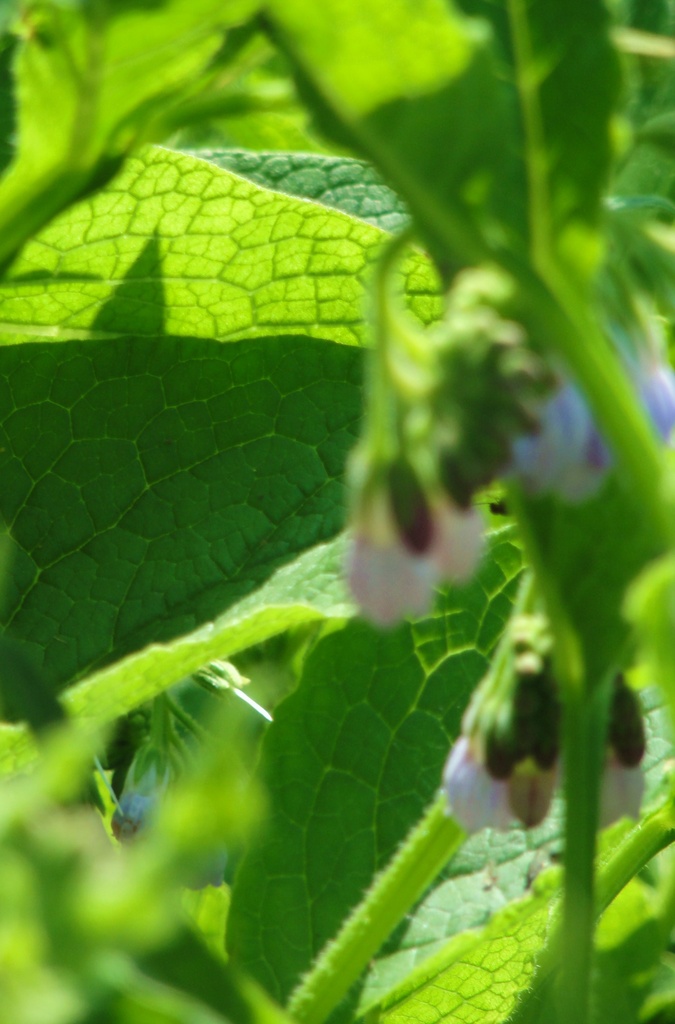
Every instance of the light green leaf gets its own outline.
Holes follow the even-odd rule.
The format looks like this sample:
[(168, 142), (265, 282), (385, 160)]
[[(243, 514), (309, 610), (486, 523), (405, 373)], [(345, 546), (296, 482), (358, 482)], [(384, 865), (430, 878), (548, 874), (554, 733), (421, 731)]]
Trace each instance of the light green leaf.
[(276, 998), (284, 999), (326, 942), (333, 937), (347, 912), (356, 905), (377, 871), (382, 868), (437, 789), (443, 764), (470, 693), (486, 669), (488, 658), (507, 618), (521, 561), (509, 527), (493, 535), (488, 556), (473, 584), (443, 594), (435, 616), (384, 635), (361, 623), (353, 623), (321, 640), (308, 659), (299, 689), (279, 707), (263, 746), (262, 771), (269, 787), (272, 811), (268, 827), (246, 856), (234, 886), (228, 940), (233, 953)]
[(380, 1019), (387, 1024), (423, 1024), (430, 1021), (452, 1024), (498, 1024), (509, 1019), (521, 994), (527, 987), (534, 974), (536, 961), (546, 940), (550, 892), (544, 886), (544, 892), (527, 898), (498, 912), (482, 934), (479, 942), (467, 949), (458, 948), (458, 956), (449, 966), (406, 1000), (383, 1012)]
[(188, 5), (180, 0), (141, 4), (128, 0), (65, 3), (60, 0), (25, 0), (22, 13), (23, 34), (15, 61), (18, 137), (16, 156), (0, 186), (0, 264), (5, 265), (27, 238), (79, 195), (109, 179), (127, 153), (146, 137), (152, 118), (193, 87), (222, 44), (225, 29), (250, 17), (256, 7), (255, 0), (196, 0)]
[[(444, 265), (455, 258), (464, 263), (480, 260), (488, 250), (475, 218), (480, 208), (493, 241), (515, 226), (520, 237), (525, 233), (523, 182), (511, 188), (518, 154), (502, 142), (519, 134), (513, 97), (499, 76), (487, 23), (466, 18), (449, 4), (439, 0), (416, 3), (411, 0), (334, 0), (309, 7), (300, 0), (275, 0), (269, 5), (276, 37), (294, 62), (301, 91), (315, 110), (320, 127), (367, 154), (410, 207), (419, 228)], [(490, 206), (501, 194), (500, 225), (495, 229)]]
[[(343, 474), (345, 456), (353, 443), (360, 414), (361, 351), (303, 338), (268, 338), (225, 346), (196, 339), (164, 337), (158, 340), (121, 339), (105, 342), (39, 343), (1, 348), (0, 511), (15, 543), (4, 620), (54, 686), (60, 686), (151, 642), (168, 641), (213, 620), (264, 584), (276, 570), (306, 549), (334, 536), (344, 524)], [(248, 621), (265, 611), (265, 604), (311, 605), (322, 584), (303, 590), (299, 582), (306, 579), (302, 568), (242, 615)], [(298, 618), (297, 610), (273, 626), (268, 615), (264, 635), (279, 631)], [(212, 643), (203, 659), (221, 654)], [(261, 637), (248, 626), (248, 643)]]
[[(10, 342), (33, 336), (60, 339), (130, 335), (155, 337), (159, 332), (224, 340), (295, 332), (348, 344), (363, 344), (366, 337), (364, 322), (364, 282), (387, 234), (344, 214), (269, 191), (204, 161), (162, 149), (153, 149), (129, 160), (121, 174), (104, 190), (64, 214), (27, 245), (0, 289), (0, 340)], [(410, 309), (426, 324), (440, 315), (437, 279), (427, 258), (413, 252), (403, 266)]]

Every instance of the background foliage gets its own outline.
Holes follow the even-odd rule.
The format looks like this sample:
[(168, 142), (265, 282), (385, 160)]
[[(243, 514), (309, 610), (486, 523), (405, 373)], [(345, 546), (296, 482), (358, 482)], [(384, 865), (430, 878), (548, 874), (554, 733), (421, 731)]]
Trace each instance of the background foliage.
[[(628, 459), (594, 500), (574, 509), (551, 497), (523, 499), (516, 524), (483, 511), (490, 538), (474, 581), (439, 593), (432, 615), (381, 634), (360, 620), (343, 584), (346, 458), (361, 429), (372, 272), (386, 238), (413, 221), (421, 243), (404, 260), (399, 280), (409, 314), (424, 328), (443, 316), (442, 289), (456, 270), (489, 258), (522, 284), (524, 321), (537, 343), (560, 354), (571, 332), (581, 353), (594, 348), (583, 313), (603, 261), (622, 261), (605, 195), (648, 210), (633, 233), (670, 228), (674, 190), (672, 4), (563, 2), (403, 0), (226, 0), (19, 0), (0, 8), (0, 511), (7, 532), (3, 545), (0, 764), (6, 775), (0, 805), (0, 1003), (11, 1022), (284, 1022), (292, 993), (435, 796), (446, 755), (507, 621), (523, 565), (533, 561), (592, 678), (602, 678), (629, 651), (649, 722), (648, 795), (641, 829), (622, 822), (601, 840), (598, 873), (600, 920), (594, 978), (595, 1019), (660, 1023), (675, 1014), (673, 863), (667, 845), (674, 827), (667, 769), (672, 753), (662, 691), (624, 616), (625, 589), (664, 547)], [(468, 840), (401, 920), (332, 1015), (337, 1023), (375, 1013), (391, 1024), (555, 1019), (555, 928), (560, 904), (561, 809), (534, 831), (484, 832)], [(206, 734), (143, 840), (120, 852), (81, 795), (115, 720), (168, 690)], [(275, 712), (269, 726), (227, 691), (219, 703), (188, 680), (206, 664), (231, 658), (252, 683), (245, 692)], [(646, 257), (650, 275), (631, 279), (637, 292), (656, 291), (662, 318), (672, 311), (672, 245)], [(549, 333), (531, 282), (537, 273), (572, 328)], [(185, 892), (224, 846), (226, 884)], [(652, 628), (670, 643), (671, 605)], [(652, 608), (648, 585), (633, 619)], [(44, 721), (68, 718), (49, 733)]]

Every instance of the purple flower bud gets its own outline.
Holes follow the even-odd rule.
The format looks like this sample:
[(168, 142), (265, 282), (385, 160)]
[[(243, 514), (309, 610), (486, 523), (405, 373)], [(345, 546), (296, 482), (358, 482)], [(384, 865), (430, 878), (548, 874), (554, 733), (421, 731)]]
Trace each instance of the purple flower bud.
[(156, 808), (157, 804), (157, 795), (146, 795), (135, 792), (130, 792), (122, 795), (111, 821), (112, 832), (119, 842), (124, 843), (134, 838), (146, 825)]
[(508, 782), (495, 780), (489, 774), (483, 763), (475, 756), (468, 738), (461, 735), (452, 748), (443, 773), (443, 784), (447, 795), (450, 811), (467, 833), (471, 834), (487, 826), (499, 829), (507, 829), (513, 816), (510, 805)]
[(625, 767), (611, 751), (607, 757), (601, 786), (599, 823), (602, 828), (623, 817), (639, 818), (641, 804), (644, 791), (644, 777), (640, 767)]
[(596, 427), (585, 399), (574, 385), (566, 382), (545, 405), (540, 418), (540, 428), (537, 433), (520, 436), (513, 441), (510, 471), (515, 473), (529, 492), (534, 494), (554, 492), (570, 503), (581, 502), (597, 491), (611, 462), (611, 456)]

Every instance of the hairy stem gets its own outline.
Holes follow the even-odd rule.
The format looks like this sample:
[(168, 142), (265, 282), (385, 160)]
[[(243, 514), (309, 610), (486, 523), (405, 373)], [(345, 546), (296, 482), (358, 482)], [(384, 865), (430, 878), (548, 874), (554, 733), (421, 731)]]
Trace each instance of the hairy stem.
[(464, 833), (456, 822), (447, 816), (445, 796), (440, 794), (390, 863), (375, 880), (362, 902), (347, 920), (335, 939), (323, 950), (313, 968), (291, 995), (288, 1006), (289, 1013), (300, 1024), (322, 1024), (347, 993), (390, 933), (434, 879), (464, 839)]

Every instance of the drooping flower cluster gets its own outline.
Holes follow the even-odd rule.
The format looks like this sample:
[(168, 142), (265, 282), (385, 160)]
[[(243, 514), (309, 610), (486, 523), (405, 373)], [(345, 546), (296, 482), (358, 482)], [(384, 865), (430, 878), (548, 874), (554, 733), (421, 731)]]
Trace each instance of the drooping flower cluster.
[[(490, 674), (478, 688), (463, 720), (463, 731), (451, 750), (443, 772), (443, 782), (450, 811), (469, 834), (486, 827), (506, 830), (515, 818), (527, 827), (539, 824), (547, 814), (558, 779), (557, 761), (560, 743), (560, 705), (548, 658), (542, 659), (541, 650), (526, 655), (515, 653), (511, 681)], [(638, 697), (620, 674), (614, 681), (610, 709), (605, 764), (601, 786), (599, 823), (602, 828), (622, 817), (638, 818), (645, 782), (639, 766), (645, 747), (644, 724)]]
[(463, 733), (452, 749), (444, 770), (443, 780), (451, 812), (470, 834), (488, 825), (505, 829), (515, 817), (528, 827), (539, 824), (546, 816), (557, 780), (560, 725), (560, 702), (550, 663), (550, 640), (543, 618), (524, 614), (513, 623), (510, 635), (505, 639), (506, 651), (476, 691), (463, 720)]
[[(381, 626), (393, 625), (406, 615), (421, 616), (429, 610), (435, 586), (444, 581), (462, 582), (472, 576), (482, 549), (482, 520), (471, 504), (473, 493), (499, 473), (508, 457), (511, 433), (536, 427), (535, 410), (551, 379), (547, 369), (522, 343), (521, 328), (499, 315), (484, 297), (504, 289), (500, 276), (483, 271), (464, 274), (453, 290), (454, 298), (442, 329), (422, 335), (385, 302), (381, 302), (376, 331), (380, 345), (371, 369), (370, 400), (364, 438), (350, 459), (352, 537), (347, 560), (347, 578), (353, 595), (366, 617)], [(379, 284), (386, 293), (386, 281)]]
[[(517, 289), (508, 274), (489, 266), (459, 272), (448, 293), (444, 321), (423, 333), (397, 306), (391, 293), (395, 266), (404, 244), (399, 238), (387, 248), (376, 279), (373, 326), (377, 345), (371, 362), (364, 436), (350, 463), (352, 541), (348, 558), (348, 582), (365, 616), (382, 626), (391, 625), (406, 615), (421, 615), (428, 611), (435, 588), (439, 582), (468, 579), (478, 561), (480, 522), (471, 506), (476, 491), (502, 476), (517, 481), (527, 494), (552, 494), (569, 503), (585, 501), (599, 490), (614, 462), (581, 389), (569, 379), (564, 366), (549, 366), (531, 344), (523, 327)], [(658, 437), (669, 443), (675, 427), (675, 376), (662, 355), (666, 348), (647, 305), (632, 309), (628, 317), (606, 312), (607, 331)]]

